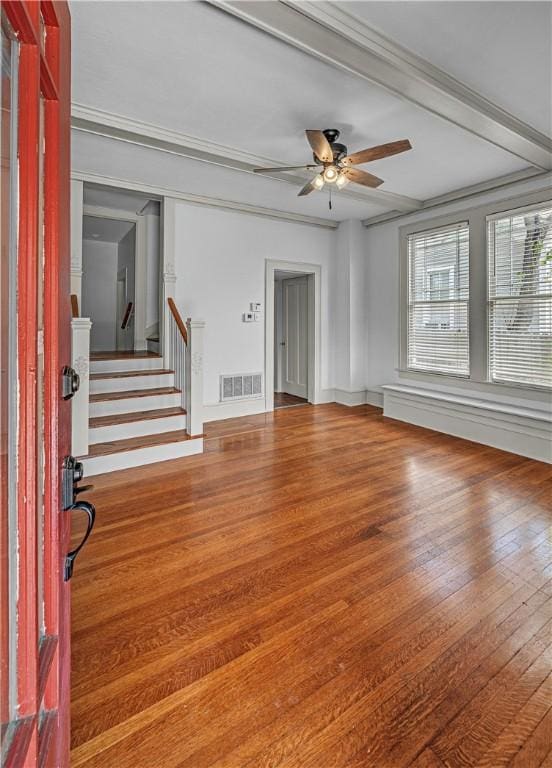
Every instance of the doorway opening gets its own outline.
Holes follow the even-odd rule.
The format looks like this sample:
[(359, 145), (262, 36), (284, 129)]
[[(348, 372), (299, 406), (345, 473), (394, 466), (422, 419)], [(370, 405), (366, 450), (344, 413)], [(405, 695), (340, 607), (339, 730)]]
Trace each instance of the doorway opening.
[(82, 272), (81, 315), (91, 319), (90, 353), (93, 358), (109, 355), (142, 355), (160, 353), (159, 330), (160, 302), (161, 201), (150, 198), (142, 194), (85, 183), (83, 189), (82, 245)]
[(278, 269), (274, 271), (274, 344), (273, 398), (274, 409), (285, 408), (309, 404), (312, 400), (314, 391), (312, 379), (313, 375), (312, 356), (314, 339), (313, 327), (314, 319), (314, 274), (304, 271)]

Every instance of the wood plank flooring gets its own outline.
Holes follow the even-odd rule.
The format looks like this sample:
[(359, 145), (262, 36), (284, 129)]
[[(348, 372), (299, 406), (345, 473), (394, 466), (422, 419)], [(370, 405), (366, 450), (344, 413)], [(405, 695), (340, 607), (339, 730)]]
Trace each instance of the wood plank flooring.
[(304, 405), (308, 404), (308, 400), (304, 398), (287, 393), (281, 392), (274, 392), (274, 408), (278, 408), (294, 406), (299, 405)]
[(467, 766), (529, 768), (552, 765), (552, 471), (548, 465), (388, 419), (369, 406), (353, 408), (329, 404), (207, 424), (206, 454), (93, 478), (96, 487), (89, 497), (97, 506), (97, 527), (76, 563), (73, 590), (72, 768), (463, 768)]

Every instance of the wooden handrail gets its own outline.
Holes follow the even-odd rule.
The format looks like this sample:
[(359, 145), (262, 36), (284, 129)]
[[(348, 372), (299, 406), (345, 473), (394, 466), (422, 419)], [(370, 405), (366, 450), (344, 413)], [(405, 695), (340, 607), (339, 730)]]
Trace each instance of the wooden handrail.
[(71, 306), (72, 316), (73, 318), (77, 318), (79, 317), (79, 313), (78, 296), (75, 294), (71, 294), (70, 298), (71, 302)]
[(126, 329), (130, 321), (131, 314), (133, 306), (133, 302), (128, 302), (121, 325), (121, 329), (124, 330)]
[(167, 300), (170, 309), (177, 326), (184, 340), (184, 342), (187, 346), (188, 340), (187, 329), (180, 315), (173, 299), (169, 297)]

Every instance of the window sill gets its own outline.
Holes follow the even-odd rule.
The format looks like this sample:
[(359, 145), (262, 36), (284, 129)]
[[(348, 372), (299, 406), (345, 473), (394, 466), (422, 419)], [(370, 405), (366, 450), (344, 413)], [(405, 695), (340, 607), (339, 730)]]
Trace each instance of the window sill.
[(537, 402), (549, 404), (552, 397), (552, 389), (545, 387), (493, 381), (486, 379), (479, 379), (472, 376), (466, 376), (454, 374), (446, 374), (410, 368), (395, 368), (401, 380), (407, 378), (415, 381), (431, 383), (443, 387), (452, 387), (456, 385), (472, 393), (477, 392), (489, 396), (506, 397), (528, 399)]

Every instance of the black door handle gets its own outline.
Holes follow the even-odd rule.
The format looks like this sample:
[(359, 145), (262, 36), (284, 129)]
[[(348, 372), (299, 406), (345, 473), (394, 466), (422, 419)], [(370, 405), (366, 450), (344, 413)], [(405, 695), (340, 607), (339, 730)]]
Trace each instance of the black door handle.
[(95, 508), (93, 504), (85, 501), (78, 501), (70, 507), (68, 511), (79, 510), (83, 511), (87, 514), (88, 518), (87, 530), (82, 540), (78, 546), (67, 554), (65, 558), (64, 571), (64, 581), (68, 581), (73, 575), (74, 562), (78, 554), (86, 542), (93, 528), (95, 520)]

